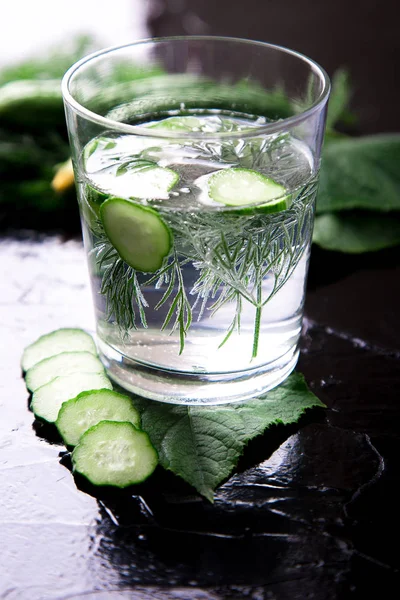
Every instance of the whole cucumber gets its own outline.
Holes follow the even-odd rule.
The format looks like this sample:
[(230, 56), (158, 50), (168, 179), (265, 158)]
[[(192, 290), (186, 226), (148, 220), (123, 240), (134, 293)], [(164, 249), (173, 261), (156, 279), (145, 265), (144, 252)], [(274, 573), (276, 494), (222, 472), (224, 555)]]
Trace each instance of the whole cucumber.
[(44, 147), (31, 137), (24, 134), (8, 136), (6, 131), (0, 129), (0, 176), (3, 183), (6, 181), (18, 181), (29, 179), (42, 178), (45, 174), (51, 177), (54, 170), (55, 161), (60, 160), (64, 157), (66, 153), (63, 146), (58, 146)]
[(60, 84), (60, 80), (21, 80), (8, 83), (0, 87), (0, 127), (28, 131), (41, 131), (45, 128), (51, 128), (60, 131), (66, 131), (63, 103)]

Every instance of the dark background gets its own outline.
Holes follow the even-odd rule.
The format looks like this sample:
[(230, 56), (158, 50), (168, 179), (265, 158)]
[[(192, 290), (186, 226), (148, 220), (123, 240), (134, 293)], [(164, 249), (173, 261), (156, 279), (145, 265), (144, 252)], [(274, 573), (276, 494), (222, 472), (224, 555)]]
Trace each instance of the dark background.
[(203, 34), (241, 37), (283, 45), (303, 53), (320, 63), (331, 76), (338, 67), (349, 68), (354, 90), (352, 107), (359, 117), (358, 131), (365, 133), (400, 131), (399, 91), (400, 41), (398, 22), (399, 3), (395, 0), (336, 0), (332, 1), (316, 0), (154, 0), (151, 5), (149, 20), (152, 35), (159, 36), (190, 34)]

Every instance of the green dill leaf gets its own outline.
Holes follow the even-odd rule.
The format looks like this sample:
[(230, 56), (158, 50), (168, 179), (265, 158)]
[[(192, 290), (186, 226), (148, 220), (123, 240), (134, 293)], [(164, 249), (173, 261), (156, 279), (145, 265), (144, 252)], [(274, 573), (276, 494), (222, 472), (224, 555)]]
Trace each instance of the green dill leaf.
[(96, 246), (98, 267), (103, 270), (100, 293), (104, 295), (106, 299), (106, 320), (115, 320), (123, 335), (133, 329), (137, 329), (136, 309), (138, 310), (141, 323), (145, 329), (147, 325), (145, 310), (148, 306), (148, 304), (142, 293), (135, 270), (123, 261), (115, 250), (109, 243), (107, 238), (101, 237)]
[[(227, 341), (234, 331), (239, 331), (241, 313), (245, 300), (255, 307), (254, 335), (252, 357), (257, 357), (262, 309), (287, 281), (295, 269), (309, 244), (296, 242), (298, 235), (308, 236), (311, 229), (316, 183), (314, 178), (302, 190), (291, 209), (292, 216), (287, 225), (283, 225), (279, 215), (254, 214), (247, 216), (224, 213), (189, 213), (183, 221), (179, 213), (170, 211), (164, 215), (164, 211), (160, 206), (159, 213), (167, 219), (174, 236), (175, 251), (154, 275), (140, 285), (135, 271), (122, 260), (110, 243), (101, 227), (96, 233), (99, 240), (96, 247), (97, 266), (102, 273), (101, 293), (106, 297), (106, 318), (116, 323), (124, 334), (138, 327), (136, 315), (139, 314), (142, 325), (146, 328), (146, 288), (153, 284), (157, 290), (164, 286), (163, 293), (154, 310), (165, 310), (161, 331), (169, 329), (171, 334), (177, 331), (180, 344), (180, 354), (184, 349), (185, 340), (193, 319), (194, 309), (198, 307), (197, 321), (201, 320), (206, 310), (211, 317), (226, 304), (235, 303), (236, 309), (221, 346)], [(183, 267), (191, 261), (198, 275), (195, 281), (187, 284)], [(269, 272), (274, 278), (272, 289), (266, 295), (263, 291), (263, 279)]]
[(166, 469), (181, 477), (195, 488), (201, 494), (212, 502), (215, 488), (230, 475), (249, 441), (262, 433), (273, 424), (287, 424), (296, 422), (306, 409), (314, 407), (324, 407), (323, 403), (309, 390), (303, 376), (294, 372), (283, 384), (271, 391), (244, 404), (221, 405), (205, 408), (178, 406), (146, 401), (135, 397), (134, 402), (140, 411), (142, 426), (149, 436), (159, 455), (161, 465)]

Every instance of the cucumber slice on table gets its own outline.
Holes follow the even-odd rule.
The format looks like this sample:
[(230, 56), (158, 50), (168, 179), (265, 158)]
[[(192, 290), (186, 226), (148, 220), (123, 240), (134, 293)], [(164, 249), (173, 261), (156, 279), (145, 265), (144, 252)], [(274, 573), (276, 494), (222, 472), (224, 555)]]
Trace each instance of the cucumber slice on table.
[(256, 208), (265, 212), (277, 212), (288, 208), (288, 199), (286, 188), (280, 184), (256, 171), (242, 168), (228, 168), (215, 173), (210, 177), (208, 182), (209, 194), (212, 199), (227, 206), (244, 207), (247, 205), (257, 204)]
[(57, 419), (59, 411), (63, 403), (75, 397), (83, 391), (89, 391), (95, 389), (112, 389), (112, 384), (105, 374), (101, 373), (81, 373), (83, 372), (57, 377), (48, 383), (37, 389), (33, 394), (31, 407), (36, 417), (38, 417), (50, 423), (54, 423)]
[(81, 329), (67, 328), (63, 328), (42, 336), (32, 343), (24, 350), (21, 362), (22, 369), (26, 371), (35, 364), (46, 358), (60, 353), (66, 351), (87, 351), (95, 355), (98, 353), (92, 337)]
[(105, 232), (111, 243), (125, 262), (136, 270), (144, 272), (155, 272), (162, 266), (163, 260), (171, 251), (172, 243), (172, 233), (166, 224), (155, 210), (121, 198), (110, 198), (101, 205), (100, 212)]
[(147, 433), (135, 428), (131, 423), (123, 422), (102, 421), (84, 433), (81, 438), (79, 443), (72, 452), (73, 471), (82, 475), (95, 485), (109, 485), (121, 488), (140, 483), (149, 477), (156, 467), (158, 462), (157, 452), (152, 445)]
[(135, 427), (140, 427), (140, 415), (133, 405), (129, 397), (110, 390), (102, 389), (83, 392), (76, 397), (66, 402), (64, 402), (58, 414), (56, 426), (66, 445), (71, 446), (75, 446), (81, 437), (88, 429), (104, 420), (131, 422)]
[(28, 390), (33, 391), (48, 383), (56, 377), (64, 375), (68, 375), (79, 372), (85, 372), (104, 373), (104, 367), (100, 360), (92, 353), (86, 351), (78, 352), (64, 352), (44, 359), (30, 368), (26, 374), (25, 380)]

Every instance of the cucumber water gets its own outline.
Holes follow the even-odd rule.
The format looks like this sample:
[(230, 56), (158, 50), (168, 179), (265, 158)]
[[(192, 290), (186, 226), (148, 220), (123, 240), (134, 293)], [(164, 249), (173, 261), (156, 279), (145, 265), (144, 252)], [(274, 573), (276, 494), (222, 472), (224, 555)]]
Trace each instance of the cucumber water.
[[(159, 400), (184, 402), (187, 394), (202, 401), (202, 381), (221, 383), (229, 373), (239, 378), (267, 370), (288, 374), (297, 360), (297, 343), (300, 335), (305, 282), (311, 239), (317, 167), (307, 146), (288, 133), (262, 135), (258, 133), (265, 120), (248, 115), (214, 112), (152, 118), (138, 126), (144, 135), (104, 132), (88, 143), (81, 156), (82, 172), (79, 190), (83, 229), (96, 308), (100, 352), (105, 356), (111, 377), (131, 390)], [(233, 391), (220, 387), (213, 394), (231, 398)], [(167, 374), (171, 385), (169, 391), (161, 374)]]

